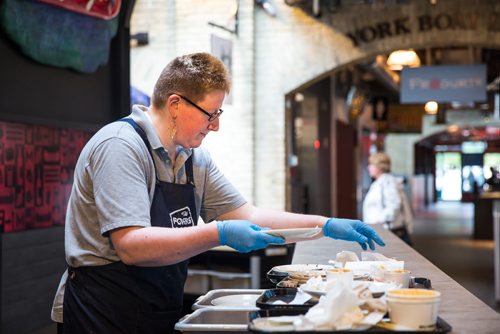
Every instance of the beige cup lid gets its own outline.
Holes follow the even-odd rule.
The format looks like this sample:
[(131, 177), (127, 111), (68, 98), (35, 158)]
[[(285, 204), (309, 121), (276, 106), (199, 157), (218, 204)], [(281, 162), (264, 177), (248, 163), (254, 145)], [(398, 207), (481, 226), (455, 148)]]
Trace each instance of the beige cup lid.
[(386, 293), (388, 297), (396, 298), (413, 299), (422, 299), (435, 298), (439, 298), (441, 294), (439, 291), (426, 289), (410, 288), (405, 289), (400, 289), (390, 290)]

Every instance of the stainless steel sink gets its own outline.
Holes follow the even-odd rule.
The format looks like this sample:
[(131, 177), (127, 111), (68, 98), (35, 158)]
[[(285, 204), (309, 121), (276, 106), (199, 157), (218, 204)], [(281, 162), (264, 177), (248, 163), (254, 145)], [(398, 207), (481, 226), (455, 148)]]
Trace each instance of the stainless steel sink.
[(182, 332), (199, 333), (230, 332), (235, 333), (249, 333), (248, 328), (249, 314), (252, 310), (220, 308), (202, 308), (196, 310), (192, 313), (185, 316), (175, 325), (175, 329)]

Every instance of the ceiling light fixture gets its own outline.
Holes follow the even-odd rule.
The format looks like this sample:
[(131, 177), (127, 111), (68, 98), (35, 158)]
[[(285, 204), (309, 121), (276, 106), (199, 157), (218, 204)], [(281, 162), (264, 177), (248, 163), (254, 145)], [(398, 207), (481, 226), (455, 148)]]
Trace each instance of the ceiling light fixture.
[(425, 104), (424, 109), (427, 114), (433, 115), (437, 114), (438, 110), (438, 103), (434, 101), (429, 101)]
[(389, 56), (387, 60), (387, 64), (391, 70), (401, 70), (405, 67), (420, 67), (421, 63), (420, 59), (414, 50), (410, 49), (408, 50), (401, 50), (393, 51)]

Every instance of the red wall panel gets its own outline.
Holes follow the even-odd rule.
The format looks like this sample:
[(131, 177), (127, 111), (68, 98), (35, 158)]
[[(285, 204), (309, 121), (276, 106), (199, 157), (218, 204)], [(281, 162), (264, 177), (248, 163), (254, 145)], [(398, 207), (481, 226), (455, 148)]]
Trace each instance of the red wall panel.
[(0, 231), (7, 233), (64, 224), (65, 214), (73, 179), (74, 167), (80, 152), (93, 133), (88, 131), (6, 122), (0, 122)]

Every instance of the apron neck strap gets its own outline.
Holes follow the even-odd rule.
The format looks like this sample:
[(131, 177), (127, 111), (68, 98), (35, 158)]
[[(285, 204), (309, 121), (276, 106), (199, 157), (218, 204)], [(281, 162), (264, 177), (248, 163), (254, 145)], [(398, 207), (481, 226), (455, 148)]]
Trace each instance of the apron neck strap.
[[(122, 121), (127, 123), (131, 125), (134, 129), (140, 136), (144, 142), (152, 159), (156, 171), (156, 166), (152, 152), (152, 148), (145, 132), (134, 120), (129, 117), (125, 117), (118, 120), (118, 121)], [(187, 159), (185, 163), (185, 167), (187, 182), (188, 183), (194, 186), (196, 184), (194, 183), (193, 168), (192, 157), (194, 153), (193, 150), (191, 156)], [(156, 176), (157, 181), (159, 181), (157, 174)]]
[[(119, 121), (125, 122), (131, 125), (134, 129), (140, 136), (146, 146), (149, 153), (153, 162), (154, 167), (156, 172), (156, 165), (151, 146), (146, 134), (144, 131), (132, 118), (129, 117), (125, 117), (118, 120)], [(156, 181), (159, 182), (158, 176), (155, 172)]]
[(185, 167), (187, 182), (188, 183), (194, 186), (195, 186), (193, 172), (193, 164), (192, 159), (194, 152), (193, 150), (191, 156), (187, 159), (185, 163)]

